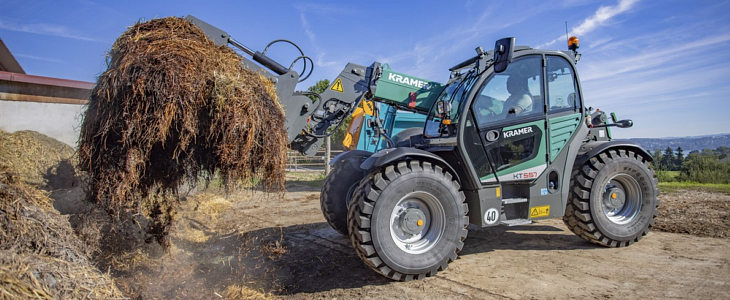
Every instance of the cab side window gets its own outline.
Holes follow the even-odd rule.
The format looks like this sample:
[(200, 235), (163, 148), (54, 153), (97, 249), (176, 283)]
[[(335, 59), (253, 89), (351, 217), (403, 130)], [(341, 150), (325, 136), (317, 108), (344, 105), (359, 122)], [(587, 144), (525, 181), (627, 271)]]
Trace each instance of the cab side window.
[(577, 88), (573, 69), (569, 62), (562, 57), (556, 56), (547, 56), (548, 106), (550, 114), (563, 111), (580, 111), (580, 100), (577, 92)]
[(494, 74), (482, 87), (472, 105), (472, 110), (479, 127), (508, 120), (516, 120), (528, 116), (542, 115), (544, 111), (544, 104), (542, 92), (542, 56), (535, 55), (518, 59), (512, 62), (504, 73)]

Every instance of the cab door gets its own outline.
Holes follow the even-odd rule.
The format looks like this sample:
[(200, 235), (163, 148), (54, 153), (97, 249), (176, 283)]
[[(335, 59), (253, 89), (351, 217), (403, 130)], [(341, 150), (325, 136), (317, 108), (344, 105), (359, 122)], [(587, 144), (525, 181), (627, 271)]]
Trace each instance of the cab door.
[[(483, 151), (481, 157), (474, 147), (477, 143), (477, 137), (472, 137), (467, 150), (480, 180), (483, 185), (495, 182), (524, 181), (534, 181), (547, 167), (545, 122), (546, 118), (545, 112), (543, 56), (538, 54), (523, 56), (515, 59), (504, 72), (491, 75), (480, 88), (472, 102), (470, 120), (474, 122), (474, 127), (466, 131), (475, 131), (478, 135), (478, 141)], [(486, 157), (488, 167), (484, 167)]]
[[(550, 175), (547, 188), (550, 194), (560, 191), (562, 186), (566, 186), (571, 167), (567, 164), (573, 160), (568, 154), (572, 142), (576, 148), (575, 134), (583, 120), (580, 90), (574, 67), (566, 58), (558, 55), (546, 55), (546, 77), (547, 123), (548, 151)], [(605, 130), (600, 132), (605, 134)]]

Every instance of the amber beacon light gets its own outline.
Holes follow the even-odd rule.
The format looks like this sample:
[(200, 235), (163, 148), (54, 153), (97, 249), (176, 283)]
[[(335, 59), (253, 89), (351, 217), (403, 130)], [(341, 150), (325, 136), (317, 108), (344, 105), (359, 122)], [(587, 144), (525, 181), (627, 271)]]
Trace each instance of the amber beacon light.
[(578, 38), (574, 36), (573, 36), (568, 39), (568, 49), (572, 51), (575, 51), (580, 47)]

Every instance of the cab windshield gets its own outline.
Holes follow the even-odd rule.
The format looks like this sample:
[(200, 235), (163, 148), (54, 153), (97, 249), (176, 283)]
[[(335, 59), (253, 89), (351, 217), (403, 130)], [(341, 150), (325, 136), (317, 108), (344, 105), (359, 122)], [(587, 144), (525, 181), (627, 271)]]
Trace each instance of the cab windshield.
[(463, 105), (466, 101), (467, 96), (471, 90), (478, 77), (471, 71), (465, 74), (455, 78), (446, 86), (434, 103), (429, 112), (426, 122), (424, 133), (425, 137), (431, 138), (455, 136)]

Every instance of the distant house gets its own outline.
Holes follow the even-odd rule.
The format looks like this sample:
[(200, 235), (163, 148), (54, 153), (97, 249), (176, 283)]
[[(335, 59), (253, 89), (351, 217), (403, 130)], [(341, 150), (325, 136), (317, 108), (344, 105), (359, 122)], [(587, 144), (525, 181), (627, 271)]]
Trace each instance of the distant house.
[(25, 130), (37, 131), (62, 141), (75, 147), (79, 134), (81, 112), (88, 100), (93, 83), (73, 80), (30, 75), (25, 72), (3, 41), (0, 38), (0, 130), (10, 132)]

